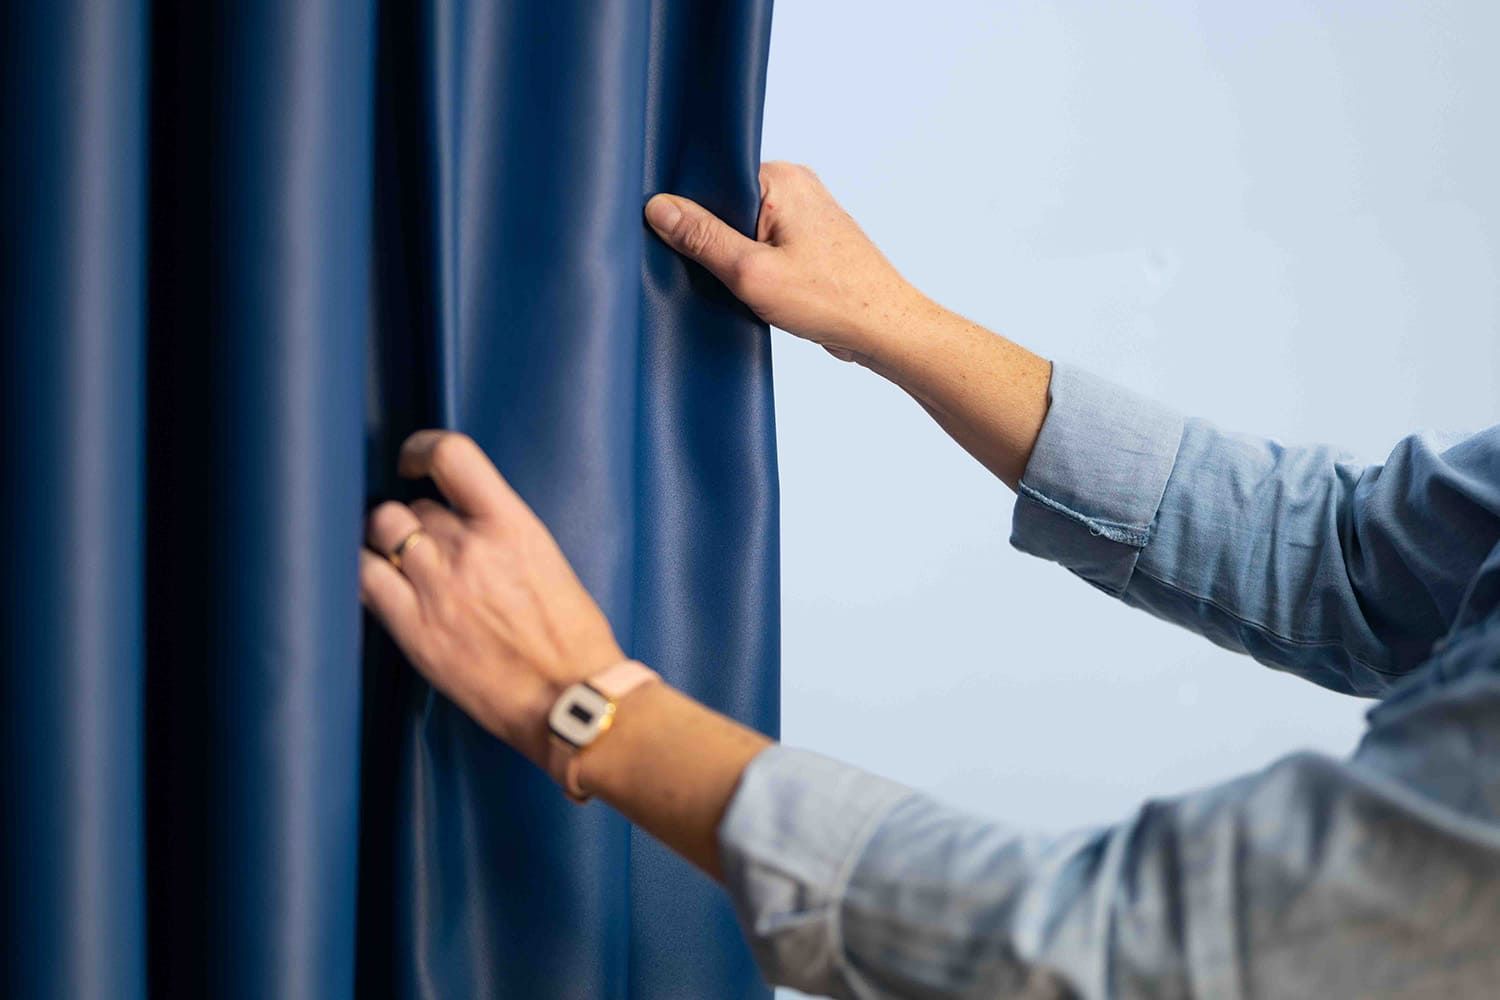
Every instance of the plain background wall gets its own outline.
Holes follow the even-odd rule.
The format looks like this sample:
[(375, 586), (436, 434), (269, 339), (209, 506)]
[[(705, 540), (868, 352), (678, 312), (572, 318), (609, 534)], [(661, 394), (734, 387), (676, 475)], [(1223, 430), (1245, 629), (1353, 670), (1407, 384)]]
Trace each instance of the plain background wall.
[[(1500, 420), (1500, 192), (1498, 4), (1471, 2), (958, 2), (784, 1), (775, 12), (764, 135), (765, 158), (808, 162), (906, 275), (937, 300), (1049, 356), (1077, 362), (1222, 425), (1296, 441), (1327, 440), (1377, 462), (1403, 433), (1422, 428), (1475, 428)], [(785, 740), (846, 759), (1023, 828), (1054, 831), (1121, 818), (1148, 796), (1176, 793), (1256, 768), (1301, 747), (1343, 754), (1357, 741), (1365, 705), (1266, 669), (1115, 603), (1056, 566), (1019, 555), (1008, 544), (1012, 497), (896, 388), (783, 333), (774, 334), (782, 493)]]

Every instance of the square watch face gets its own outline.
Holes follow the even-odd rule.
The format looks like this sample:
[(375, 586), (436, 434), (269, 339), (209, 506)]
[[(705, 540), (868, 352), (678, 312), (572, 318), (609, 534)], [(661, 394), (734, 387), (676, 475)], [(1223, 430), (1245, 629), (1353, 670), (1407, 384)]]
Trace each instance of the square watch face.
[(609, 702), (605, 696), (585, 684), (573, 684), (565, 691), (554, 706), (549, 716), (549, 726), (554, 734), (576, 747), (586, 746), (599, 734), (601, 721), (608, 712)]

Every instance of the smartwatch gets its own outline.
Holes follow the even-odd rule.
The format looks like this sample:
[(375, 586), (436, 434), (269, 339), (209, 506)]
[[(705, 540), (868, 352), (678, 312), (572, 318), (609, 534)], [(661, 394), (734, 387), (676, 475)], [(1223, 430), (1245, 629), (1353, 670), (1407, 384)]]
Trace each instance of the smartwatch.
[(580, 753), (594, 743), (611, 728), (619, 701), (640, 686), (660, 679), (658, 674), (638, 661), (627, 660), (616, 664), (582, 682), (573, 684), (563, 691), (549, 712), (548, 725), (551, 737), (550, 773), (575, 803), (589, 801), (590, 794), (579, 785)]

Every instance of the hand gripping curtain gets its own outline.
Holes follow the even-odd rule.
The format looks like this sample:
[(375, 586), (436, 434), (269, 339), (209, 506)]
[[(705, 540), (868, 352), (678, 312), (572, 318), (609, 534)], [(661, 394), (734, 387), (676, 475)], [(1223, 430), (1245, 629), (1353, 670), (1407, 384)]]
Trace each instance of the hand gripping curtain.
[(414, 428), (445, 425), (470, 433), (553, 530), (630, 651), (696, 697), (769, 733), (777, 726), (776, 495), (768, 344), (764, 330), (709, 277), (660, 246), (641, 223), (644, 196), (665, 189), (697, 198), (748, 233), (754, 223), (769, 0), (497, 0), (490, 2), (18, 0), (0, 14), (4, 152), (0, 175), (5, 567), (0, 678), (5, 996), (766, 997), (719, 891), (603, 805), (572, 806), (540, 774), (426, 687), (357, 607), (356, 563), (364, 513), (377, 499), (415, 495), (392, 475), (396, 445)]

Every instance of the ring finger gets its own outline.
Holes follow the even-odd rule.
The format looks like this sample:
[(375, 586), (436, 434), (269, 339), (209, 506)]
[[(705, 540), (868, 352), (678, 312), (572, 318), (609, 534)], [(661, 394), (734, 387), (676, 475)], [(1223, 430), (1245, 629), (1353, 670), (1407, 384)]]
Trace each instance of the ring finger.
[(438, 544), (427, 532), (422, 522), (410, 508), (398, 502), (388, 501), (378, 506), (370, 516), (368, 524), (368, 537), (371, 548), (391, 561), (414, 585), (420, 593), (428, 591), (440, 581), (445, 571), (445, 560)]

